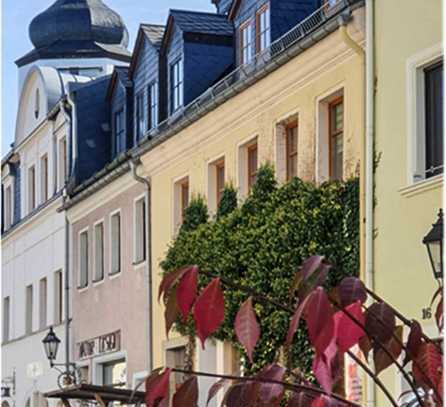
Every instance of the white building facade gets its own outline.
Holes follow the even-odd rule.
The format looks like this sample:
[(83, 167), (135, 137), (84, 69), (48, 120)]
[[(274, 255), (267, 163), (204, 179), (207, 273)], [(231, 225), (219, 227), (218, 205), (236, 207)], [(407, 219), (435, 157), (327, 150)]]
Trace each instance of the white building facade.
[[(56, 362), (65, 363), (66, 314), (71, 315), (66, 288), (71, 290), (71, 283), (66, 265), (68, 231), (64, 212), (60, 211), (66, 190), (75, 171), (77, 153), (73, 135), (76, 130), (77, 117), (68, 91), (71, 85), (89, 82), (110, 73), (115, 65), (126, 65), (129, 58), (127, 30), (120, 17), (100, 1), (91, 2), (78, 0), (56, 2), (32, 21), (30, 28), (30, 35), (35, 49), (16, 62), (19, 69), (19, 102), (14, 143), (11, 150), (2, 161), (2, 387), (8, 388), (10, 397), (2, 397), (2, 406), (32, 407), (48, 405), (42, 394), (58, 387), (59, 371), (51, 369), (43, 348), (42, 341), (51, 326), (62, 341)], [(65, 18), (71, 21), (69, 29), (53, 23)], [(93, 20), (97, 24), (107, 24), (96, 32), (92, 28)]]

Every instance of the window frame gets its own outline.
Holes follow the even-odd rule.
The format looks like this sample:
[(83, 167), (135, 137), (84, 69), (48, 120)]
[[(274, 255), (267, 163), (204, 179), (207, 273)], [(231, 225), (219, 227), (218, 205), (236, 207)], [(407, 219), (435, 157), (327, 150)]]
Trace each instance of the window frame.
[[(257, 139), (247, 145), (246, 144), (247, 154), (247, 163), (246, 161), (247, 169), (247, 181), (248, 193), (250, 193), (255, 183), (257, 178), (257, 174), (259, 166), (258, 153), (258, 143)], [(255, 151), (256, 155), (255, 159), (256, 163), (256, 167), (255, 171), (252, 171), (251, 164), (250, 153), (251, 155), (252, 151)]]
[(158, 92), (158, 81), (152, 81), (148, 86), (148, 130), (152, 130), (158, 126), (158, 121), (159, 117), (158, 106), (159, 102), (158, 101), (159, 97)]
[[(265, 3), (257, 10), (256, 15), (256, 52), (259, 53), (264, 51), (270, 46), (271, 42), (271, 28), (270, 11), (270, 7), (268, 3)], [(266, 26), (262, 31), (262, 16), (265, 15)], [(262, 41), (264, 39), (265, 44), (263, 46)]]
[[(147, 230), (146, 226), (147, 222), (146, 218), (147, 214), (147, 203), (146, 194), (142, 194), (134, 199), (133, 208), (133, 261), (133, 265), (137, 265), (144, 264), (147, 259)], [(137, 253), (137, 234), (138, 230), (137, 227), (138, 223), (137, 214), (137, 205), (143, 202), (142, 209), (142, 233), (143, 231), (142, 240), (142, 258), (138, 260)]]
[[(78, 290), (82, 290), (87, 289), (89, 285), (90, 264), (90, 244), (89, 227), (86, 227), (78, 232), (78, 255), (77, 253), (78, 259)], [(83, 277), (82, 268), (82, 235), (86, 235), (87, 239), (86, 244), (86, 259), (85, 284), (82, 284), (82, 275)]]
[[(28, 166), (27, 176), (27, 180), (28, 188), (27, 186), (28, 196), (28, 213), (30, 213), (35, 210), (37, 206), (36, 195), (36, 168), (35, 164)], [(32, 183), (31, 180), (31, 172), (32, 174)]]
[[(184, 102), (184, 70), (183, 59), (184, 58), (180, 57), (171, 62), (169, 67), (170, 87), (170, 113), (172, 114), (179, 110), (183, 106)], [(175, 81), (175, 73), (179, 74), (178, 75), (178, 82)], [(175, 71), (178, 66), (178, 72)]]
[(45, 277), (39, 280), (39, 330), (47, 329), (48, 324), (48, 279)]
[(54, 272), (53, 278), (54, 296), (54, 306), (53, 321), (54, 325), (58, 325), (62, 323), (64, 315), (63, 300), (63, 294), (64, 290), (63, 281), (63, 272), (61, 269)]
[(182, 199), (183, 185), (187, 183), (189, 186), (189, 190), (188, 197), (190, 202), (191, 195), (190, 184), (191, 186), (189, 173), (184, 175), (177, 177), (172, 180), (172, 195), (173, 199), (172, 212), (172, 236), (175, 237), (181, 227), (183, 223), (183, 213), (184, 211)]
[(49, 167), (48, 154), (46, 153), (41, 156), (40, 161), (40, 200), (42, 204), (46, 202), (49, 198)]
[[(344, 171), (343, 167), (344, 159), (344, 148), (342, 151), (342, 161), (341, 163), (342, 169), (341, 178), (335, 178), (333, 167), (333, 157), (334, 145), (336, 142), (336, 138), (342, 135), (342, 142), (344, 145), (345, 123), (345, 104), (344, 97), (345, 96), (341, 95), (328, 102), (328, 148), (329, 170), (328, 174), (330, 180), (342, 180), (344, 177)], [(334, 116), (333, 114), (334, 108), (342, 104), (342, 129), (333, 129), (333, 120)]]
[(33, 321), (34, 317), (34, 288), (33, 284), (30, 284), (25, 287), (25, 335), (31, 335), (34, 331), (34, 325)]
[[(224, 157), (223, 157), (214, 164), (215, 165), (216, 177), (216, 185), (215, 183), (216, 191), (216, 203), (217, 209), (220, 204), (224, 192), (226, 179), (226, 170), (225, 161)], [(219, 173), (222, 169), (223, 173), (223, 181), (221, 185), (220, 183), (221, 179), (220, 181)]]
[[(109, 275), (111, 277), (115, 277), (121, 274), (123, 265), (122, 262), (122, 213), (121, 209), (117, 209), (110, 213), (109, 218), (109, 226), (110, 224), (109, 233), (110, 260)], [(113, 260), (113, 219), (115, 216), (119, 216), (119, 224), (118, 247), (118, 259), (119, 265), (118, 270), (113, 270), (113, 265), (114, 267)]]
[[(95, 285), (105, 280), (105, 241), (106, 237), (105, 230), (105, 219), (100, 219), (93, 224), (93, 276), (92, 283)], [(98, 244), (97, 240), (96, 229), (101, 226), (102, 228), (102, 255), (101, 253), (102, 259), (102, 274), (100, 278), (98, 278), (97, 267), (98, 266), (97, 259), (97, 244)]]
[(135, 115), (136, 119), (135, 122), (136, 130), (135, 134), (137, 142), (143, 138), (145, 132), (146, 126), (145, 114), (144, 103), (144, 90), (141, 90), (135, 94)]
[[(240, 54), (240, 64), (243, 65), (248, 64), (252, 61), (254, 56), (253, 53), (253, 49), (255, 46), (255, 39), (252, 38), (253, 34), (252, 32), (253, 30), (253, 19), (249, 18), (242, 23), (239, 27), (239, 34), (240, 40), (239, 38)], [(244, 33), (247, 32), (247, 39), (250, 42), (245, 42), (245, 38)], [(247, 59), (245, 59), (245, 50), (246, 54)]]
[(11, 324), (11, 296), (7, 296), (3, 297), (2, 310), (3, 310), (2, 314), (2, 343), (6, 343), (11, 340), (11, 330), (10, 332)]
[[(124, 108), (122, 107), (114, 112), (113, 118), (114, 142), (115, 154), (118, 155), (126, 149), (125, 142), (125, 134), (126, 130), (125, 125), (125, 117)], [(118, 127), (118, 123), (121, 123), (121, 128)], [(122, 141), (124, 145), (121, 145)]]
[[(286, 170), (286, 182), (291, 181), (293, 178), (298, 176), (298, 152), (299, 130), (299, 124), (297, 119), (289, 123), (285, 127), (285, 148)], [(296, 129), (295, 151), (290, 151), (290, 133), (289, 133), (291, 129)], [(295, 157), (296, 163), (296, 172), (294, 175), (290, 174), (290, 161)]]
[(5, 230), (7, 230), (11, 228), (14, 222), (13, 221), (14, 206), (13, 203), (14, 196), (13, 198), (14, 191), (13, 184), (12, 182), (10, 183), (5, 183), (4, 186), (4, 214)]

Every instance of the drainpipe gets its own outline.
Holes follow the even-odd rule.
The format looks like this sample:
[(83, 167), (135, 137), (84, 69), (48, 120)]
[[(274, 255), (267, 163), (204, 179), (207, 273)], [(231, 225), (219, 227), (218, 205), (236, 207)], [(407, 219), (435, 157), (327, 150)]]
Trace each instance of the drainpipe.
[[(374, 27), (375, 23), (374, 18), (374, 0), (366, 0), (366, 141), (365, 139), (366, 151), (365, 208), (365, 235), (365, 260), (366, 266), (365, 273), (366, 285), (370, 290), (374, 291), (374, 244), (373, 240), (374, 218), (374, 165), (375, 101), (375, 80)], [(368, 406), (375, 406), (375, 385), (370, 377), (367, 383)]]
[[(64, 284), (65, 302), (64, 307), (65, 339), (65, 358), (66, 372), (70, 371), (70, 312), (69, 304), (70, 284), (69, 261), (69, 223), (67, 215), (65, 210), (65, 253), (64, 276)], [(68, 130), (66, 135), (67, 143), (67, 147), (71, 145), (71, 140), (74, 139), (73, 126), (72, 114), (74, 113), (74, 105), (72, 105), (71, 114), (65, 109), (64, 101), (61, 101), (61, 108), (64, 114), (65, 119), (68, 124)], [(68, 196), (67, 189), (68, 181), (64, 180), (63, 201), (65, 205)], [(66, 168), (70, 169), (69, 163), (65, 163)], [(67, 172), (69, 179), (71, 176), (71, 171)], [(66, 157), (71, 157), (68, 153)]]
[(146, 319), (147, 323), (146, 334), (148, 347), (147, 364), (147, 371), (150, 373), (153, 369), (153, 298), (152, 287), (153, 289), (152, 278), (152, 235), (151, 212), (151, 184), (150, 179), (142, 177), (137, 174), (137, 168), (140, 163), (139, 159), (130, 162), (133, 178), (138, 182), (144, 184), (146, 191), (146, 200), (145, 227), (147, 239), (146, 240), (147, 243), (146, 276), (148, 294), (147, 311), (147, 317)]

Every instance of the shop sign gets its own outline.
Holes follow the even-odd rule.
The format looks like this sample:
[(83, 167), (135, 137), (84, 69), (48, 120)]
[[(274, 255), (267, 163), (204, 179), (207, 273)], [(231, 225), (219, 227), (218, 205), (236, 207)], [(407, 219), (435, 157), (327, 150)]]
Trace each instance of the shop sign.
[(113, 352), (120, 350), (120, 330), (112, 333), (107, 334), (83, 341), (77, 344), (78, 352), (78, 359), (80, 360), (90, 358), (108, 353)]

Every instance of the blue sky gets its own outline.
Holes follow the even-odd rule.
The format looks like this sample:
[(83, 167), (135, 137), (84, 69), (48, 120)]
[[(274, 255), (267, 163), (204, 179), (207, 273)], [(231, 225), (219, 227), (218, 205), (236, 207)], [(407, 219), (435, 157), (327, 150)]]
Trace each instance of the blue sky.
[[(17, 68), (13, 62), (33, 48), (28, 36), (28, 27), (33, 17), (51, 5), (54, 0), (1, 0), (2, 10), (2, 103), (2, 156), (5, 155), (14, 139), (15, 123), (18, 100), (18, 83)], [(138, 26), (141, 22), (152, 23), (165, 23), (169, 8), (185, 9), (205, 11), (211, 11), (216, 10), (210, 0), (105, 0), (104, 2), (122, 16), (128, 28), (130, 35), (130, 49), (132, 49)]]

